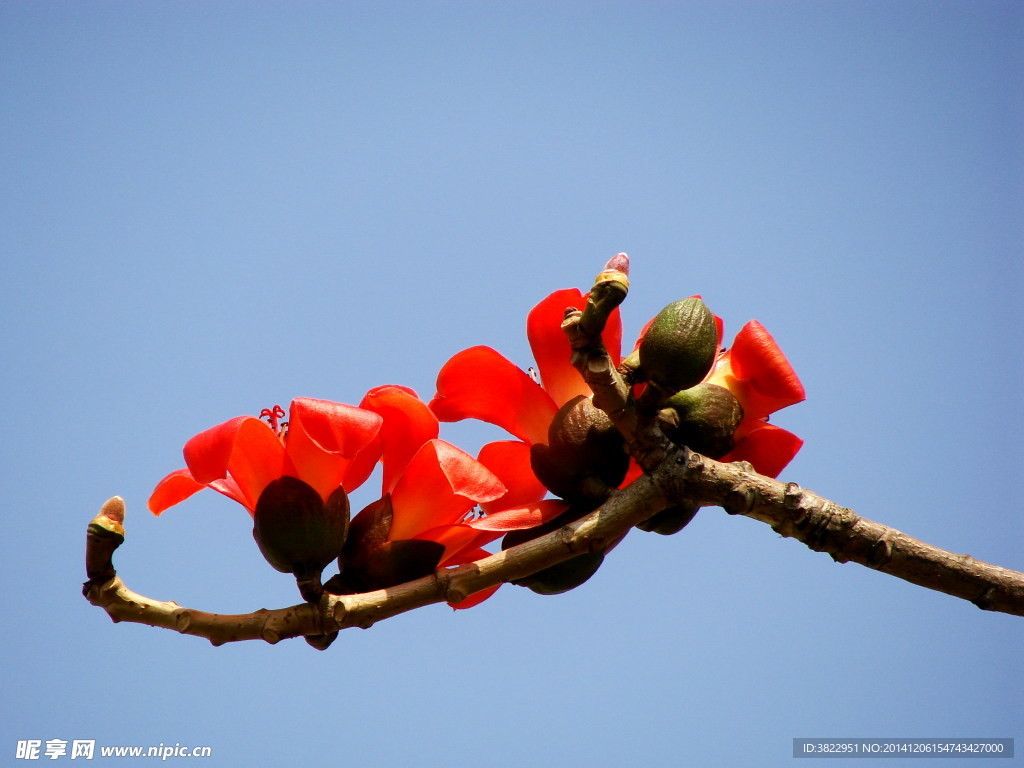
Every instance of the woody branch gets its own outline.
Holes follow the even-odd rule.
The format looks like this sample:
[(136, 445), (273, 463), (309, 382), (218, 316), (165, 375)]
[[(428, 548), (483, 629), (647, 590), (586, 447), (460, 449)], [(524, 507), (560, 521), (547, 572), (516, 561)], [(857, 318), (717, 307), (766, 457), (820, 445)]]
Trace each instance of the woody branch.
[(751, 472), (743, 465), (721, 463), (675, 446), (656, 469), (614, 494), (603, 506), (566, 527), (481, 560), (388, 589), (353, 595), (325, 595), (318, 605), (305, 604), (235, 615), (210, 613), (148, 598), (129, 589), (113, 570), (112, 553), (123, 538), (124, 503), (117, 497), (108, 501), (90, 526), (87, 542), (87, 567), (90, 577), (83, 589), (88, 600), (106, 611), (112, 620), (147, 624), (209, 639), (214, 645), (257, 638), (272, 643), (291, 637), (318, 635), (350, 627), (367, 627), (386, 618), (434, 603), (459, 600), (476, 591), (522, 577), (586, 551), (601, 548), (653, 514), (674, 503), (692, 502), (718, 506), (768, 524), (779, 534), (797, 539), (812, 549), (830, 554), (837, 562), (853, 562), (971, 602), (983, 609), (1024, 616), (1024, 574), (938, 548), (857, 514), (810, 491)]

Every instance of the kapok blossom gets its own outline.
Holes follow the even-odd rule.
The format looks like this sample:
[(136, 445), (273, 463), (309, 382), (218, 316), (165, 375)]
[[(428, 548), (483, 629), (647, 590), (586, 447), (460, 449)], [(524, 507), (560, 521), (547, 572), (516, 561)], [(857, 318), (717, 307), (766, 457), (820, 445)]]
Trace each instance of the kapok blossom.
[[(359, 406), (383, 416), (383, 423), (378, 437), (383, 465), (382, 497), (354, 517), (343, 561), (342, 583), (362, 590), (382, 588), (425, 575), (436, 569), (467, 563), (491, 554), (481, 547), (511, 530), (532, 528), (554, 517), (562, 508), (555, 502), (542, 502), (532, 487), (536, 481), (530, 474), (528, 488), (516, 485), (528, 479), (505, 471), (502, 478), (477, 459), (438, 437), (439, 425), (436, 417), (410, 388), (388, 385), (369, 391)], [(477, 604), (495, 591), (496, 587), (471, 596), (456, 606), (462, 608)]]
[(804, 441), (794, 434), (768, 422), (770, 414), (804, 400), (807, 394), (795, 371), (773, 338), (759, 321), (751, 320), (738, 332), (731, 347), (719, 354), (705, 382), (727, 388), (739, 401), (743, 409), (743, 417), (734, 434), (734, 447), (721, 461), (748, 461), (761, 474), (776, 478), (799, 450)]
[[(262, 417), (240, 416), (204, 431), (187, 441), (183, 450), (186, 468), (171, 472), (157, 484), (148, 502), (149, 509), (156, 515), (205, 488), (211, 488), (240, 503), (253, 515), (261, 493), (273, 481), (286, 476), (301, 480), (315, 490), (325, 502), (340, 485), (348, 493), (365, 481), (380, 457), (378, 435), (383, 420), (380, 415), (364, 409), (324, 400), (297, 398), (291, 402), (288, 415), (280, 406), (263, 410)], [(288, 422), (280, 420), (290, 414)]]
[[(588, 386), (570, 361), (571, 347), (560, 325), (568, 307), (583, 310), (588, 296), (573, 288), (553, 292), (533, 308), (527, 316), (527, 335), (537, 367), (537, 381), (491, 347), (483, 346), (471, 347), (456, 354), (443, 366), (437, 377), (437, 392), (428, 406), (442, 422), (473, 418), (501, 427), (519, 440), (490, 443), (481, 451), (480, 460), (516, 479), (514, 487), (525, 490), (530, 487), (539, 500), (546, 491), (531, 469), (530, 445), (547, 443), (549, 426), (560, 407), (577, 396), (591, 394)], [(610, 316), (601, 337), (615, 365), (620, 362), (621, 322), (617, 308)]]

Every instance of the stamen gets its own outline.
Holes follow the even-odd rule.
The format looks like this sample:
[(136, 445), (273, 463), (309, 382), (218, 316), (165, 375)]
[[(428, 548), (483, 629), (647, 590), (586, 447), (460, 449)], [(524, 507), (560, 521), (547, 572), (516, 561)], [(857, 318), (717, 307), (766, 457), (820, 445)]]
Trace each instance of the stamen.
[(279, 405), (275, 405), (272, 409), (264, 408), (260, 414), (260, 419), (266, 419), (276, 435), (282, 436), (287, 426), (288, 422), (281, 422), (280, 419), (286, 415), (286, 411)]
[(466, 524), (486, 517), (486, 513), (479, 507), (475, 507), (468, 511), (458, 520), (456, 524)]

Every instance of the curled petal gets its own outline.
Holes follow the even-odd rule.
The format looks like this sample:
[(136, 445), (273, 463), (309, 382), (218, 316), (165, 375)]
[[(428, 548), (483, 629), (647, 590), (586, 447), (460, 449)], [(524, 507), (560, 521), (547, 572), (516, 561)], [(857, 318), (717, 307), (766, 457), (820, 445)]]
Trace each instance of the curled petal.
[(390, 493), (407, 464), (424, 443), (437, 437), (439, 432), (438, 419), (425, 403), (421, 401), (413, 390), (396, 385), (386, 385), (370, 390), (359, 406), (380, 415), (383, 420), (380, 431), (384, 472), (383, 483), (383, 493)]
[[(490, 555), (491, 553), (482, 549), (464, 549), (446, 562), (442, 561), (440, 567), (450, 567), (470, 563)], [(460, 610), (471, 608), (486, 600), (496, 592), (501, 585), (499, 584), (484, 589), (470, 595), (466, 599), (454, 604), (448, 603), (453, 609)]]
[[(542, 385), (556, 405), (560, 406), (579, 395), (590, 395), (590, 390), (579, 373), (570, 363), (571, 347), (561, 327), (566, 309), (570, 307), (581, 310), (585, 307), (587, 297), (576, 288), (555, 291), (534, 307), (527, 317), (527, 334), (540, 375)], [(609, 317), (602, 335), (606, 348), (616, 365), (621, 361), (621, 319), (617, 308)]]
[[(150, 497), (148, 503), (148, 507), (153, 514), (159, 515), (168, 508), (188, 498), (203, 488), (210, 487), (246, 507), (247, 501), (235, 482), (231, 477), (215, 480), (208, 484), (196, 483), (188, 469), (180, 469), (169, 474), (159, 482)], [(253, 509), (249, 507), (249, 513), (253, 514)]]
[(496, 441), (483, 446), (478, 455), (478, 460), (494, 473), (507, 488), (507, 493), (495, 501), (483, 503), (482, 508), (488, 512), (527, 504), (538, 501), (546, 495), (547, 489), (537, 478), (532, 469), (529, 444), (519, 441)]
[(514, 530), (523, 530), (536, 527), (557, 517), (568, 509), (568, 503), (558, 499), (548, 499), (515, 508), (506, 509), (463, 524), (476, 530), (494, 532), (496, 536)]
[(780, 409), (804, 400), (806, 396), (804, 388), (793, 368), (773, 338), (758, 321), (752, 320), (745, 325), (737, 335), (731, 348), (720, 357), (708, 381), (728, 387), (741, 400), (746, 417), (760, 419)]
[[(230, 478), (234, 480), (247, 508), (252, 512), (260, 495), (269, 483), (284, 475), (298, 476), (297, 472), (285, 454), (284, 445), (267, 423), (254, 418), (248, 418), (239, 425), (228, 466)], [(211, 488), (217, 481), (210, 481)], [(227, 478), (217, 478), (221, 481)]]
[(148, 501), (148, 508), (155, 515), (159, 515), (168, 508), (177, 504), (207, 486), (194, 480), (190, 471), (186, 468), (171, 472), (158, 483)]
[(478, 345), (459, 352), (442, 367), (437, 379), (437, 393), (428, 405), (440, 421), (457, 421), (469, 418), (479, 419), (503, 428), (515, 436), (528, 442), (546, 442), (548, 426), (557, 409), (550, 396), (522, 370), (492, 348)]
[(493, 473), (472, 457), (445, 441), (434, 439), (424, 444), (407, 465), (391, 495), (393, 517), (388, 539), (392, 540), (415, 538), (422, 533), (436, 527), (455, 523), (478, 503), (491, 501), (505, 494), (507, 489)]
[[(445, 567), (458, 560), (460, 554), (466, 551), (481, 551), (482, 546), (494, 540), (500, 536), (500, 532), (485, 531), (477, 530), (466, 524), (459, 523), (455, 524), (439, 526), (419, 534), (416, 539), (431, 541), (441, 544), (445, 548), (438, 567)], [(482, 556), (490, 555), (486, 553)]]
[(296, 476), (315, 489), (325, 501), (339, 485), (344, 485), (346, 491), (351, 491), (364, 481), (378, 458), (379, 453), (370, 457), (369, 468), (362, 477), (349, 477), (349, 468), (358, 455), (375, 443), (382, 421), (380, 415), (364, 409), (329, 401), (297, 397), (291, 404), (289, 425), (285, 443), (287, 456), (296, 471)]
[[(242, 424), (248, 421), (263, 423), (251, 416), (240, 416), (208, 429), (191, 438), (185, 445), (183, 451), (186, 464), (194, 480), (204, 485), (216, 479), (226, 477), (237, 434)], [(268, 425), (263, 424), (267, 431), (272, 433)]]
[[(449, 604), (454, 610), (462, 610), (471, 608), (483, 602), (494, 594), (500, 586), (500, 584), (479, 591), (470, 595), (466, 599), (455, 604)], [(466, 562), (471, 562), (477, 558), (472, 558)]]
[(737, 432), (735, 447), (720, 460), (724, 462), (739, 461), (746, 461), (752, 464), (758, 473), (771, 477), (777, 477), (797, 453), (804, 441), (789, 431), (762, 421), (757, 421), (750, 425), (743, 424)]
[(204, 431), (188, 441), (183, 450), (188, 469), (194, 481), (204, 486), (226, 479), (230, 473), (247, 508), (253, 510), (259, 495), (270, 481), (284, 474), (295, 473), (284, 454), (284, 447), (269, 425), (253, 417), (244, 416), (236, 418)]

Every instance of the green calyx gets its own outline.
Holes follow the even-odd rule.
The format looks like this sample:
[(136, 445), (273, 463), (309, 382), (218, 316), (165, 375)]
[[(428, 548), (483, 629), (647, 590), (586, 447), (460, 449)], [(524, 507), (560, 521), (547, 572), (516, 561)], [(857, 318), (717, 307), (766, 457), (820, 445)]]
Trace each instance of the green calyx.
[(711, 383), (703, 383), (677, 393), (663, 402), (663, 407), (658, 416), (659, 424), (667, 437), (674, 443), (687, 446), (693, 450), (716, 459), (725, 455), (734, 447), (733, 436), (743, 416), (743, 409), (738, 399), (726, 388)]
[(667, 395), (692, 387), (701, 382), (711, 370), (717, 353), (718, 335), (713, 315), (701, 299), (693, 297), (671, 303), (660, 311), (652, 322), (639, 347), (639, 366), (645, 379)]

